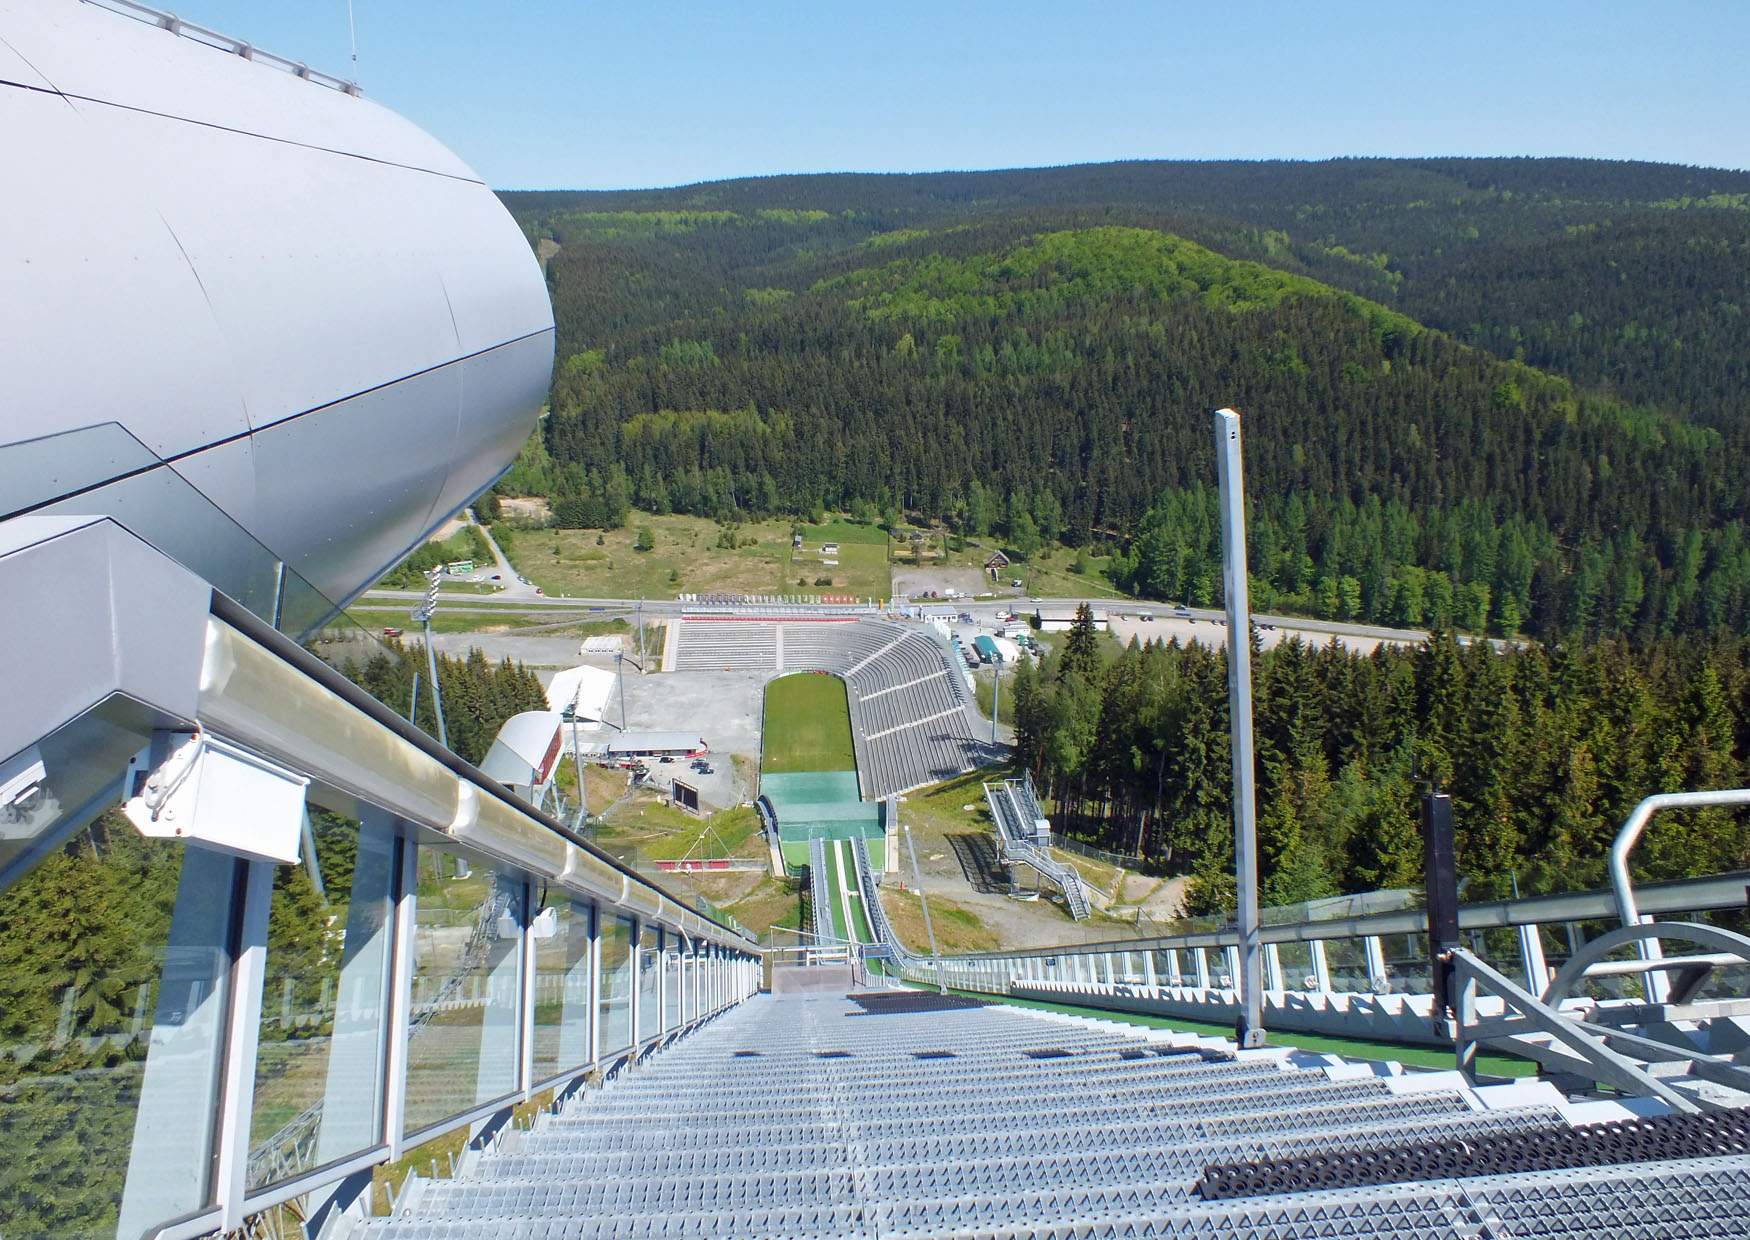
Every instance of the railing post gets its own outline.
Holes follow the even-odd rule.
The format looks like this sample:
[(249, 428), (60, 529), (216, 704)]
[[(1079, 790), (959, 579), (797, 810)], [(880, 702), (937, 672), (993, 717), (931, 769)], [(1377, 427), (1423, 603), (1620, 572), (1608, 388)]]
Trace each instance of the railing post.
[(1528, 991), (1541, 996), (1548, 987), (1550, 976), (1541, 941), (1541, 927), (1535, 923), (1518, 927), (1523, 968)]
[(1371, 992), (1377, 995), (1388, 993), (1390, 989), (1389, 975), (1385, 964), (1382, 946), (1379, 937), (1370, 935), (1363, 939), (1364, 958)]
[(1327, 955), (1324, 940), (1314, 940), (1309, 943), (1309, 953), (1316, 990), (1320, 993), (1329, 994), (1332, 988)]
[(1456, 1009), (1452, 952), (1460, 946), (1454, 829), (1450, 795), (1430, 789), (1423, 797), (1422, 812), (1424, 843), (1424, 864), (1432, 990), (1435, 1002), (1433, 1016), (1437, 1029), (1441, 1021), (1453, 1016)]
[(390, 1013), (386, 1063), (384, 1134), (392, 1161), (402, 1157), (405, 1127), (407, 1075), (412, 1022), (411, 1009), (417, 927), (417, 842), (410, 828), (399, 836), (399, 869), (394, 916), (393, 961), (390, 986)]

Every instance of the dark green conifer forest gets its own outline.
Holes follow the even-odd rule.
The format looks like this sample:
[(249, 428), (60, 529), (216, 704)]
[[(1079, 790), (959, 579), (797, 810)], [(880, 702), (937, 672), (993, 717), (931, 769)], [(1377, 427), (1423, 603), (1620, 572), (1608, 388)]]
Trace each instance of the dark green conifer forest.
[[(545, 259), (560, 331), (550, 417), (513, 481), (569, 500), (568, 523), (623, 523), (629, 508), (713, 515), (890, 512), (1027, 550), (1044, 541), (1107, 554), (1112, 583), (1143, 598), (1219, 603), (1220, 556), (1209, 411), (1230, 404), (1245, 414), (1252, 600), (1258, 608), (1435, 629), (1426, 646), (1363, 656), (1283, 645), (1258, 658), (1260, 812), (1269, 900), (1413, 883), (1421, 866), (1414, 803), (1419, 779), (1437, 775), (1455, 795), (1471, 895), (1597, 885), (1613, 827), (1649, 791), (1742, 783), (1749, 754), (1750, 470), (1750, 173), (1651, 164), (1561, 159), (1429, 159), (1270, 163), (1132, 163), (988, 173), (771, 177), (648, 191), (504, 195)], [(1064, 654), (1016, 678), (1021, 754), (1073, 834), (1195, 876), (1195, 906), (1221, 908), (1231, 845), (1224, 658), (1197, 646)], [(1750, 864), (1738, 820), (1720, 812), (1664, 823), (1639, 860), (1649, 877)], [(1520, 637), (1516, 646), (1460, 645), (1452, 632)]]
[(1205, 519), (1214, 472), (1207, 412), (1226, 404), (1245, 411), (1254, 547), (1265, 604), (1314, 614), (1540, 634), (1743, 632), (1750, 619), (1750, 558), (1742, 524), (1750, 483), (1731, 463), (1749, 444), (1750, 173), (1580, 160), (1353, 160), (1316, 164), (1124, 164), (996, 173), (766, 178), (661, 191), (506, 194), (533, 239), (545, 241), (560, 337), (543, 479), (572, 524), (622, 524), (630, 507), (716, 516), (849, 510), (860, 504), (1011, 539), (1019, 516), (1050, 540), (1117, 553), (1116, 583), (1149, 597), (1208, 601), (1215, 586)]

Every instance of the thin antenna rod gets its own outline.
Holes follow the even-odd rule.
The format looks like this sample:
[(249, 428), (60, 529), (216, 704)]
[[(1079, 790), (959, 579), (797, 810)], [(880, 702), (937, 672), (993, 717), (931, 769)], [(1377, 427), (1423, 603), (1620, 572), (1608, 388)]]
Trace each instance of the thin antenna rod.
[(358, 60), (356, 30), (354, 17), (353, 0), (347, 0), (347, 8), (353, 77), (356, 83), (358, 76)]

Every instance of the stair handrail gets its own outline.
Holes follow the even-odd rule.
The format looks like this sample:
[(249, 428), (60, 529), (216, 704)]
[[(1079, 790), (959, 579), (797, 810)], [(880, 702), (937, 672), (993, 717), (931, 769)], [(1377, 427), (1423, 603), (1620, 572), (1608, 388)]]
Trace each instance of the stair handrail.
[(1750, 804), (1750, 788), (1739, 788), (1655, 794), (1640, 801), (1619, 830), (1612, 844), (1609, 859), (1609, 872), (1622, 924), (1626, 926), (1641, 924), (1628, 867), (1628, 858), (1654, 814), (1664, 809), (1701, 807), (1721, 805)]

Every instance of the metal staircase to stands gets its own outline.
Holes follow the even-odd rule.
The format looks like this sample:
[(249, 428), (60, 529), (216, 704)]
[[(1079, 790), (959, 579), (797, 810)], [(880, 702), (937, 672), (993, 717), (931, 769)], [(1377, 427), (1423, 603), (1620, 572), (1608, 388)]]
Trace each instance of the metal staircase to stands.
[(1007, 865), (1025, 864), (1063, 891), (1071, 915), (1076, 921), (1086, 920), (1092, 913), (1082, 879), (1074, 867), (1054, 858), (1048, 849), (1035, 843), (1033, 823), (1044, 819), (1029, 781), (1010, 780), (982, 785), (995, 824), (999, 858)]

